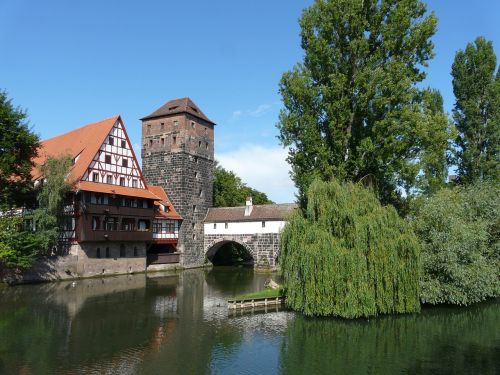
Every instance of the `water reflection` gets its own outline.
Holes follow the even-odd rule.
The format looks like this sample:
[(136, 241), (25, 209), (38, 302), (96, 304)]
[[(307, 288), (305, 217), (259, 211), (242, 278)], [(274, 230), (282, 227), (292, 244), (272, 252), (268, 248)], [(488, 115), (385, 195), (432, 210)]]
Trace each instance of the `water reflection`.
[(370, 320), (361, 320), (353, 321), (326, 319), (310, 319), (300, 316), (290, 322), (286, 337), (281, 346), (280, 360), (281, 372), (285, 374), (393, 374), (397, 373), (418, 374), (498, 374), (500, 370), (500, 333), (499, 329), (500, 307), (498, 300), (467, 308), (424, 308), (420, 314), (401, 316), (388, 316)]
[(500, 356), (500, 338), (497, 327), (500, 310), (500, 303), (495, 301), (465, 309), (424, 309), (422, 314), (352, 322), (330, 319), (307, 319), (288, 311), (268, 314), (228, 314), (226, 300), (238, 294), (261, 289), (269, 274), (256, 274), (250, 268), (219, 269), (186, 271), (179, 273), (124, 276), (109, 278), (14, 287), (0, 287), (0, 374), (256, 374), (407, 373), (458, 373), (462, 372), (493, 373), (499, 370), (495, 361)]

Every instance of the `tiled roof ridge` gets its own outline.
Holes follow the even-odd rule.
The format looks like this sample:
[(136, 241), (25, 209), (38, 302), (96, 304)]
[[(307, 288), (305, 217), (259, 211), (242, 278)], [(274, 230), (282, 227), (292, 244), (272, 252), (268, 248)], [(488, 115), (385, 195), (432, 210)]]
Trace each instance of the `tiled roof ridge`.
[[(140, 119), (145, 120), (159, 117), (168, 116), (180, 113), (186, 113), (193, 116), (213, 124), (216, 124), (211, 120), (209, 119), (199, 107), (191, 98), (186, 96), (186, 97), (172, 99), (166, 102), (154, 111), (148, 115)], [(175, 108), (171, 110), (170, 109), (173, 105)]]
[(105, 122), (113, 119), (117, 120), (121, 117), (118, 113), (117, 115), (112, 116), (87, 124), (84, 125), (66, 132), (56, 135), (46, 139), (40, 141), (41, 146), (44, 142), (52, 141), (50, 140), (52, 140), (69, 134), (74, 132), (79, 131), (85, 128), (97, 125), (97, 124)]

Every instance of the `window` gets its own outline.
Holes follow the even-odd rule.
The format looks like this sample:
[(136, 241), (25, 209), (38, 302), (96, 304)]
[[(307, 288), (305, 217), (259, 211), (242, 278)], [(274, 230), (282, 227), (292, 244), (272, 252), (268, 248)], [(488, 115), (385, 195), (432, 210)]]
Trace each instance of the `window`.
[(195, 223), (192, 223), (192, 228), (194, 231), (195, 227)]
[(135, 219), (131, 218), (123, 218), (121, 222), (121, 230), (126, 231), (135, 231)]
[(152, 147), (153, 145), (153, 141), (151, 138), (149, 141), (149, 147)]
[(196, 170), (194, 175), (196, 179), (199, 177), (199, 172), (197, 171)]
[(101, 258), (101, 253), (100, 248), (97, 248), (96, 251), (96, 258)]
[(105, 155), (105, 163), (107, 164), (111, 164), (111, 155)]
[(100, 228), (100, 218), (97, 216), (93, 216), (92, 219), (92, 229), (95, 230), (99, 230)]
[(213, 225), (213, 229), (217, 229), (217, 225), (215, 222)]
[(105, 252), (106, 258), (110, 258), (110, 251), (109, 247), (106, 247)]
[(198, 147), (201, 148), (201, 143), (203, 142), (199, 141), (198, 143)]
[(163, 121), (160, 125), (161, 130), (164, 130), (164, 124)]
[(196, 212), (196, 207), (197, 209), (196, 205), (193, 205), (193, 212)]
[(120, 246), (120, 257), (125, 257), (126, 253), (125, 246), (126, 245), (122, 244)]
[(199, 197), (203, 197), (203, 190), (201, 189), (199, 189)]
[(177, 128), (178, 124), (178, 120), (175, 120), (174, 122), (174, 126), (176, 126)]
[(138, 187), (138, 183), (137, 179), (133, 179), (132, 182), (132, 186), (133, 188), (137, 188)]
[(108, 231), (116, 231), (118, 228), (118, 218), (114, 217), (107, 217), (105, 220), (105, 229)]
[(128, 167), (128, 160), (127, 158), (123, 158), (122, 161), (122, 167)]
[(138, 255), (138, 251), (137, 247), (134, 247), (134, 257), (137, 257)]
[(226, 221), (225, 225), (225, 229), (228, 229), (228, 224)]
[(175, 136), (173, 136), (173, 144), (176, 144), (176, 141), (177, 137)]
[(191, 126), (194, 130), (195, 126), (195, 122), (193, 121), (191, 121)]
[(195, 163), (198, 163), (198, 158), (196, 155), (194, 158)]
[(111, 136), (109, 136), (108, 140), (108, 144), (112, 146), (114, 145), (114, 138)]
[(121, 140), (121, 148), (126, 148), (126, 141), (125, 140)]
[(120, 186), (125, 186), (125, 178), (124, 177), (120, 177)]
[(196, 235), (194, 232), (192, 236), (193, 240), (196, 240)]
[(151, 124), (147, 124), (147, 133), (149, 134), (151, 130)]
[(93, 175), (93, 182), (99, 182), (99, 174), (96, 172), (94, 172)]
[(266, 221), (262, 221), (262, 228), (265, 228), (266, 223), (264, 222)]
[(105, 181), (109, 184), (112, 184), (113, 182), (113, 176), (111, 175), (107, 175), (107, 180)]
[(138, 230), (141, 231), (148, 231), (150, 228), (150, 221), (148, 220), (147, 220), (142, 219), (138, 220)]
[(161, 144), (163, 147), (165, 143), (165, 139), (163, 138), (161, 138)]
[(210, 143), (206, 142), (205, 146), (208, 151), (209, 145), (209, 144)]

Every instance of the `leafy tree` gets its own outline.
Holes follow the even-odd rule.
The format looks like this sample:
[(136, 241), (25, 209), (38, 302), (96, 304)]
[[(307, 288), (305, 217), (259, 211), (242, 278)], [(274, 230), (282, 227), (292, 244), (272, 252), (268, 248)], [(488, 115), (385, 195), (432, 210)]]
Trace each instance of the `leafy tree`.
[(449, 135), (449, 124), (440, 104), (442, 100), (436, 91), (419, 89), (415, 86), (425, 78), (424, 68), (433, 54), (433, 45), (430, 39), (436, 31), (436, 17), (432, 14), (426, 16), (426, 6), (419, 0), (316, 0), (314, 4), (304, 11), (300, 20), (301, 32), (301, 45), (304, 51), (304, 61), (282, 75), (280, 91), (284, 105), (278, 124), (281, 142), (290, 148), (288, 160), (292, 166), (292, 177), (298, 188), (299, 201), (305, 206), (306, 190), (316, 176), (326, 181), (334, 177), (349, 181), (372, 180), (383, 202), (399, 203), (401, 199), (400, 187), (410, 193), (416, 189), (432, 190), (446, 179), (445, 152)]
[(500, 295), (500, 186), (491, 182), (479, 182), (471, 186), (443, 189), (430, 198), (417, 200), (413, 211), (414, 219), (413, 225), (422, 247), (422, 256), (423, 272), (421, 284), (421, 300), (425, 303), (436, 304), (443, 303), (461, 305), (467, 305), (484, 300), (485, 298)]
[(282, 233), (280, 261), (288, 304), (294, 309), (309, 315), (332, 315), (347, 318), (367, 317), (387, 313), (402, 313), (419, 311), (419, 256), (420, 250), (418, 242), (409, 224), (402, 220), (392, 206), (382, 207), (372, 191), (352, 183), (341, 184), (336, 181), (324, 182), (316, 180), (309, 187), (307, 208), (304, 217), (299, 210), (293, 214)]
[(497, 61), (491, 42), (479, 36), (474, 44), (468, 43), (464, 51), (457, 52), (452, 68), (453, 88), (456, 99), (453, 115), (458, 133), (457, 142), (457, 159), (459, 179), (466, 183), (490, 178), (500, 181), (500, 69), (497, 70)]
[(214, 207), (232, 207), (244, 205), (247, 197), (251, 196), (252, 198), (253, 204), (271, 204), (275, 203), (269, 199), (266, 194), (249, 187), (237, 176), (232, 171), (228, 171), (222, 167), (216, 162), (214, 169)]
[(26, 198), (26, 194), (31, 190), (31, 177), (30, 173), (33, 166), (32, 160), (36, 155), (39, 144), (38, 136), (33, 133), (28, 127), (26, 112), (19, 108), (14, 108), (10, 99), (8, 99), (6, 92), (0, 90), (0, 210), (7, 210), (12, 208), (21, 206)]
[[(8, 267), (29, 268), (38, 255), (52, 255), (58, 244), (59, 236), (68, 217), (64, 212), (65, 200), (72, 186), (68, 180), (69, 172), (72, 162), (71, 157), (63, 156), (58, 158), (49, 158), (45, 164), (41, 167), (43, 175), (43, 183), (36, 193), (38, 206), (31, 215), (23, 216), (16, 214), (0, 217), (0, 262)], [(23, 220), (32, 219), (34, 226), (24, 225)]]
[(73, 159), (69, 156), (62, 156), (55, 158), (50, 156), (41, 168), (43, 179), (41, 186), (37, 193), (38, 208), (34, 212), (33, 216), (36, 224), (37, 231), (43, 234), (44, 242), (42, 248), (43, 252), (50, 254), (58, 242), (59, 235), (64, 226), (67, 217), (64, 213), (64, 207), (67, 202), (68, 193), (72, 190), (72, 183), (69, 179)]
[(43, 246), (43, 236), (40, 235), (30, 230), (23, 229), (23, 218), (20, 216), (2, 216), (0, 219), (0, 265), (3, 263), (6, 267), (25, 268), (29, 268), (38, 254)]

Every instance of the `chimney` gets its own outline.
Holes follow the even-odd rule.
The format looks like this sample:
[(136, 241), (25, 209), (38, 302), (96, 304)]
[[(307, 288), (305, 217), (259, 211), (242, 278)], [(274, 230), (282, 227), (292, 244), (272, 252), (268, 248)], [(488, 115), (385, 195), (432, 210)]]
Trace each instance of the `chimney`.
[(253, 209), (252, 198), (251, 196), (246, 198), (245, 211), (244, 216), (250, 216), (251, 213)]

